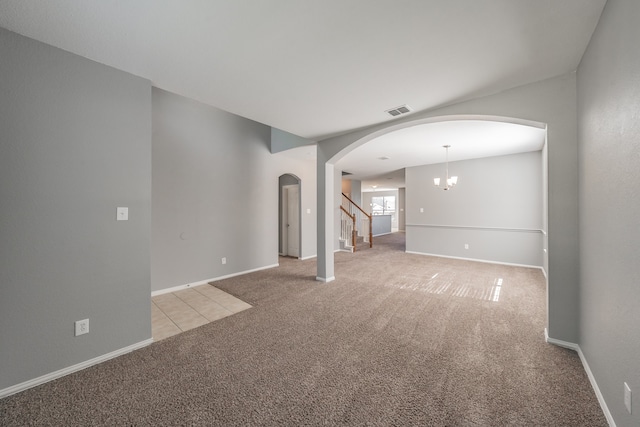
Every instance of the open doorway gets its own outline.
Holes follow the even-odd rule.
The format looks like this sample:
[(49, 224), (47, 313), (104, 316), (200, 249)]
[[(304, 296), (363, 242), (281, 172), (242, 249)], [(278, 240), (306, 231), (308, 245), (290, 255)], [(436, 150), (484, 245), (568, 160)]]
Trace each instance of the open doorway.
[[(363, 191), (363, 205), (371, 210), (376, 219), (391, 219), (391, 226), (385, 228), (390, 232), (399, 225), (397, 219), (399, 194), (394, 188), (404, 187), (407, 209), (404, 225), (406, 232), (406, 250), (415, 253), (537, 267), (547, 270), (546, 251), (547, 210), (546, 173), (546, 124), (507, 117), (485, 116), (447, 116), (424, 118), (379, 130), (358, 139), (329, 159), (340, 171), (348, 171), (352, 180), (360, 180)], [(463, 174), (465, 182), (452, 191), (438, 191), (433, 183), (444, 172), (448, 175), (450, 161), (456, 175)], [(448, 147), (454, 147), (455, 156), (449, 154)], [(379, 158), (382, 162), (371, 162)]]
[(290, 174), (284, 174), (279, 177), (279, 255), (300, 258), (301, 239), (300, 224), (301, 213), (300, 190), (300, 179), (294, 175)]

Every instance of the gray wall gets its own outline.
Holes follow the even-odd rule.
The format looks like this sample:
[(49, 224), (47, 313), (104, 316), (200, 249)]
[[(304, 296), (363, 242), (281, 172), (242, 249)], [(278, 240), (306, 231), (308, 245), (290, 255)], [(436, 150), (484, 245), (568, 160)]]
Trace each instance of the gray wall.
[(352, 184), (351, 180), (346, 179), (343, 177), (341, 181), (341, 191), (348, 196), (351, 197), (352, 193)]
[[(359, 180), (350, 180), (351, 199), (359, 206), (366, 211), (366, 209), (362, 202), (362, 190), (361, 192), (362, 182)], [(368, 230), (363, 229), (362, 219), (356, 225), (358, 231), (358, 235), (364, 235), (368, 234)], [(360, 213), (360, 218), (362, 215)]]
[(362, 205), (362, 190), (361, 192), (362, 182), (359, 180), (351, 180), (351, 195), (352, 193), (351, 199), (357, 204), (361, 207), (364, 208)]
[(376, 215), (372, 217), (372, 233), (373, 237), (388, 234), (392, 232), (392, 215)]
[[(640, 36), (640, 2), (609, 0), (578, 70), (578, 95), (580, 191), (580, 276), (581, 282), (580, 305), (580, 345), (609, 408), (618, 426), (640, 425), (640, 268), (638, 263), (640, 235), (640, 58), (638, 47)], [(633, 415), (628, 414), (623, 403), (623, 382), (627, 382), (633, 391)]]
[(277, 153), (294, 148), (303, 146), (308, 145), (314, 145), (315, 141), (310, 140), (284, 131), (276, 128), (271, 128), (271, 134), (270, 149), (272, 153)]
[[(579, 261), (578, 212), (577, 120), (576, 78), (574, 73), (565, 75), (519, 87), (499, 93), (420, 113), (318, 142), (318, 236), (334, 224), (324, 224), (325, 220), (332, 218), (333, 208), (327, 201), (332, 200), (325, 195), (327, 187), (322, 185), (327, 178), (325, 163), (329, 164), (329, 169), (345, 154), (375, 137), (407, 126), (454, 118), (463, 119), (485, 117), (492, 119), (496, 117), (512, 118), (547, 125), (548, 211), (547, 233), (548, 253), (548, 333), (551, 338), (576, 343), (579, 338)], [(332, 255), (326, 251), (327, 243), (319, 247), (318, 277), (333, 276)]]
[[(315, 146), (300, 148), (276, 154), (269, 152), (271, 128), (267, 126), (162, 90), (153, 88), (153, 201), (151, 267), (152, 291), (158, 291), (276, 265), (278, 261), (279, 245), (278, 223), (280, 176), (289, 172), (301, 179), (301, 231), (302, 237), (301, 258), (314, 256), (316, 248), (315, 185)], [(220, 261), (224, 256), (228, 260), (224, 266)]]
[[(270, 127), (159, 89), (153, 88), (153, 201), (151, 267), (152, 290), (154, 291), (277, 264), (278, 231), (278, 178), (266, 179), (265, 164), (271, 156), (269, 149)], [(228, 260), (224, 266), (220, 261), (224, 256)]]
[(362, 196), (361, 185), (361, 181), (357, 180), (346, 179), (343, 177), (341, 181), (342, 193), (346, 194), (353, 202), (362, 207), (362, 201), (361, 194)]
[(398, 200), (397, 204), (398, 214), (398, 231), (406, 231), (406, 188), (398, 188)]
[[(0, 390), (141, 342), (151, 338), (149, 258), (151, 191), (151, 85), (147, 81), (4, 30), (0, 29), (0, 197), (1, 205), (0, 242)], [(90, 334), (74, 338), (74, 321), (90, 318)], [(129, 221), (116, 221), (117, 206), (129, 206)]]
[[(447, 192), (433, 186), (433, 178), (443, 176), (444, 164), (438, 164), (406, 168), (406, 251), (533, 266), (542, 266), (542, 182), (541, 151), (520, 154), (454, 162), (449, 163), (450, 173), (458, 176), (458, 185)], [(469, 249), (465, 249), (465, 244), (469, 244)]]

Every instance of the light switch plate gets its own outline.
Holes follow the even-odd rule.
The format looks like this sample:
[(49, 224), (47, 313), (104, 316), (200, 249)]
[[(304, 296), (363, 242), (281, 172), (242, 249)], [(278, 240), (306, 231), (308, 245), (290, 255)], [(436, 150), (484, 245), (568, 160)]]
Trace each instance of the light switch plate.
[(77, 321), (74, 323), (75, 331), (75, 336), (77, 336), (90, 333), (89, 332), (89, 319), (85, 319)]
[(119, 221), (124, 220), (128, 220), (128, 207), (117, 207), (117, 220)]

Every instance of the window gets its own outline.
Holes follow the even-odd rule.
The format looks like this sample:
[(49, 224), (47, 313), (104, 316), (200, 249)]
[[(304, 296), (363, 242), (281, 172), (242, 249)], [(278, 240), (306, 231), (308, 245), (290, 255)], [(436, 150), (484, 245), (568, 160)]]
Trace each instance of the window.
[(376, 197), (372, 197), (372, 215), (394, 215), (396, 208), (396, 196), (378, 196)]

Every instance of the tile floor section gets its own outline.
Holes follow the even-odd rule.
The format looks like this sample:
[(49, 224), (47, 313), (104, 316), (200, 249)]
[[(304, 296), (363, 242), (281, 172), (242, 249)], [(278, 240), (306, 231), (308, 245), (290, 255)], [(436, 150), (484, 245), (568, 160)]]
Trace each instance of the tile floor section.
[(225, 317), (252, 307), (252, 306), (213, 286), (206, 284), (170, 293), (159, 295), (152, 297), (152, 335), (155, 342), (188, 330)]

